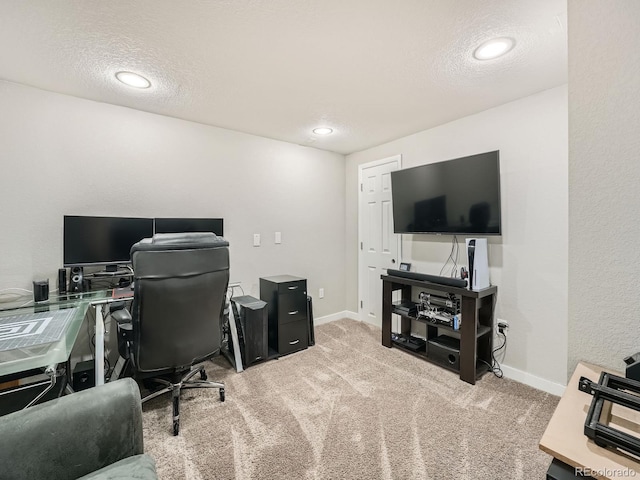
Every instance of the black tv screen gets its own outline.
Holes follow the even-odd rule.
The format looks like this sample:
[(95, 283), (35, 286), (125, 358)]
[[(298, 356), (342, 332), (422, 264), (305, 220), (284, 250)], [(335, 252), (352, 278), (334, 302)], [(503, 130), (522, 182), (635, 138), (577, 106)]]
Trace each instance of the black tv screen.
[(65, 267), (79, 266), (125, 264), (130, 263), (130, 250), (132, 245), (144, 238), (153, 237), (153, 218), (74, 216), (64, 216), (63, 235), (63, 263)]
[(401, 234), (425, 233), (429, 234), (501, 235), (501, 209), (499, 151), (494, 151), (461, 158), (409, 168), (392, 172), (391, 177), (394, 232)]
[(223, 218), (155, 218), (155, 233), (172, 233), (195, 232), (210, 232), (223, 237)]

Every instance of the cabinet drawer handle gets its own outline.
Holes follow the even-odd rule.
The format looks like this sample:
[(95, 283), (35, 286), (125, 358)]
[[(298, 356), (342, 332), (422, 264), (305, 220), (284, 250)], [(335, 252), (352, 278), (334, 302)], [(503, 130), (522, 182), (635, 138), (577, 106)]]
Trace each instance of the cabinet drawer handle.
[(293, 311), (287, 313), (290, 315), (294, 315), (298, 313), (297, 309), (296, 311)]
[(294, 341), (289, 342), (290, 345), (294, 345), (298, 343), (299, 343), (300, 340), (299, 339)]
[(288, 289), (290, 290), (294, 290), (298, 288), (298, 286), (289, 286)]

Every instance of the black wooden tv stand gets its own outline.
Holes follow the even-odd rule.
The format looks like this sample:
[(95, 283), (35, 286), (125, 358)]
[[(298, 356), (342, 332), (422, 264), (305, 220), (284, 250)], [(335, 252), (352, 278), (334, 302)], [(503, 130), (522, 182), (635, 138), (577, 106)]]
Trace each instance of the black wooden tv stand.
[(382, 345), (390, 348), (393, 346), (430, 361), (435, 361), (429, 355), (428, 346), (425, 352), (419, 352), (400, 346), (392, 341), (392, 313), (398, 313), (393, 311), (393, 291), (402, 290), (401, 298), (403, 302), (411, 300), (413, 287), (430, 291), (452, 293), (461, 297), (461, 305), (462, 323), (460, 329), (456, 330), (448, 326), (434, 325), (426, 319), (407, 315), (401, 315), (401, 333), (407, 335), (411, 333), (411, 321), (417, 321), (427, 324), (427, 341), (441, 333), (454, 337), (458, 336), (460, 340), (459, 369), (460, 379), (474, 385), (479, 377), (487, 371), (492, 361), (491, 354), (493, 346), (493, 322), (495, 301), (498, 287), (494, 286), (478, 291), (473, 291), (461, 288), (423, 281), (386, 275), (382, 275), (383, 287), (382, 331)]

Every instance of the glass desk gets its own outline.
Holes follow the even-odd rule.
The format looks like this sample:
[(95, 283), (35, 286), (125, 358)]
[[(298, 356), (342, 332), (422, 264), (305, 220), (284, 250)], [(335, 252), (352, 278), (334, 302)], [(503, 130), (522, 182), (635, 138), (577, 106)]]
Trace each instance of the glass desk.
[[(65, 364), (69, 371), (69, 357), (88, 309), (112, 301), (112, 290), (104, 290), (77, 294), (51, 295), (49, 300), (24, 307), (25, 298), (0, 305), (0, 339), (17, 338), (25, 332), (33, 332), (42, 326), (33, 317), (48, 318), (64, 316), (66, 323), (61, 327), (62, 332), (57, 340), (44, 343), (38, 343), (31, 345), (6, 346), (0, 350), (0, 377), (43, 368), (50, 381), (27, 385), (24, 389), (48, 383), (48, 387), (26, 406), (31, 406), (41, 399), (56, 383), (58, 364)], [(69, 311), (67, 315), (62, 314), (63, 311)], [(105, 329), (102, 323), (102, 334)], [(67, 372), (67, 379), (71, 371)], [(6, 392), (15, 391), (15, 388)]]

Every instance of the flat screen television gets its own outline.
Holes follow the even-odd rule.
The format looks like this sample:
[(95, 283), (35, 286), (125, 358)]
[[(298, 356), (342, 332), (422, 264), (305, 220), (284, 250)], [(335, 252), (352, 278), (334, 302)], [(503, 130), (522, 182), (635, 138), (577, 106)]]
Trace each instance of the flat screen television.
[(130, 250), (132, 245), (144, 238), (153, 237), (153, 218), (78, 216), (64, 216), (63, 227), (63, 263), (65, 267), (77, 266), (110, 265), (126, 264), (130, 263)]
[(400, 234), (414, 234), (475, 235), (484, 236), (501, 234), (501, 208), (499, 150), (395, 171), (391, 173), (392, 199), (394, 232)]
[(219, 236), (223, 236), (223, 218), (155, 218), (155, 233), (171, 233), (194, 232), (211, 232)]

